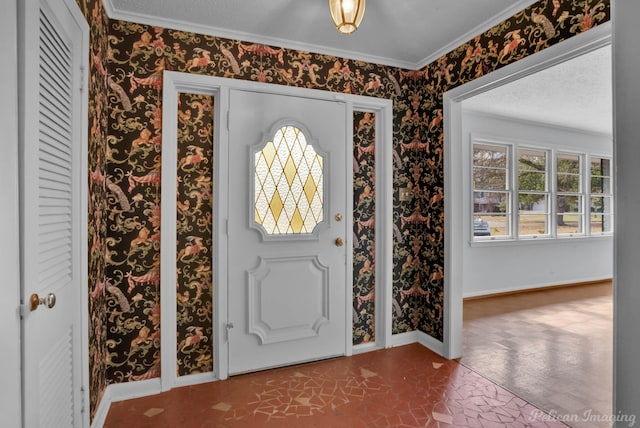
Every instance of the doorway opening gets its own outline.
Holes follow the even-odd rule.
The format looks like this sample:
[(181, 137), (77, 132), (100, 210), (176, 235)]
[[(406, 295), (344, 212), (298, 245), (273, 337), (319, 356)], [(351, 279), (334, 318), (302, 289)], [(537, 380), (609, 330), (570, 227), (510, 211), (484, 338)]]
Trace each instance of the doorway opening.
[[(592, 129), (593, 118), (581, 123), (558, 122), (589, 104), (583, 101), (580, 108), (560, 110), (552, 120), (540, 118), (524, 119), (525, 104), (539, 98), (547, 98), (546, 105), (539, 110), (550, 114), (559, 104), (546, 96), (560, 92), (536, 79), (557, 69), (564, 70), (573, 60), (602, 61), (610, 72), (610, 25), (590, 34), (586, 34), (548, 49), (445, 94), (445, 265), (445, 349), (449, 358), (463, 358), (463, 299), (495, 294), (518, 292), (527, 289), (611, 279), (613, 270), (612, 229), (598, 230), (598, 219), (613, 214), (610, 209), (599, 209), (593, 205), (599, 195), (593, 185), (599, 181), (591, 165), (602, 165), (602, 158), (612, 166), (611, 112), (605, 114), (608, 129)], [(482, 194), (476, 179), (480, 179), (479, 169), (498, 171), (498, 167), (482, 165), (473, 156), (484, 152), (506, 157), (504, 172), (506, 179)], [(574, 210), (570, 214), (559, 206), (565, 191), (561, 177), (568, 153), (575, 157), (580, 170)], [(525, 367), (506, 343), (504, 364), (515, 379)], [(524, 175), (535, 172), (546, 186), (528, 189), (524, 183), (519, 193), (518, 186)], [(531, 161), (534, 153), (545, 168), (517, 168), (527, 160)], [(499, 97), (509, 98), (512, 103), (502, 111), (493, 110)], [(473, 233), (476, 217), (487, 223), (487, 233)], [(480, 204), (480, 196), (487, 200), (495, 196), (500, 198), (492, 210)], [(592, 263), (580, 257), (580, 250), (587, 249), (597, 259)], [(564, 76), (578, 83), (585, 77), (576, 73)], [(613, 196), (612, 175), (608, 173), (608, 198)], [(565, 225), (578, 218), (575, 231), (568, 231)], [(613, 344), (609, 341), (599, 345), (608, 349), (611, 358)], [(538, 221), (531, 231), (525, 227), (532, 220)], [(572, 138), (570, 128), (582, 128)], [(535, 203), (526, 204), (525, 197), (534, 197)], [(579, 357), (591, 358), (588, 348)], [(553, 361), (552, 364), (571, 364), (571, 361)], [(593, 95), (585, 86), (580, 94)], [(609, 105), (611, 105), (610, 77), (608, 83)], [(500, 333), (511, 328), (503, 322)], [(605, 415), (610, 409), (594, 409)], [(543, 385), (538, 388), (543, 395), (547, 391)], [(495, 338), (496, 347), (503, 338)], [(524, 96), (520, 89), (531, 91)], [(604, 146), (594, 140), (605, 140)], [(550, 382), (562, 382), (554, 377)], [(611, 337), (612, 323), (607, 337)], [(517, 335), (517, 328), (510, 333)]]

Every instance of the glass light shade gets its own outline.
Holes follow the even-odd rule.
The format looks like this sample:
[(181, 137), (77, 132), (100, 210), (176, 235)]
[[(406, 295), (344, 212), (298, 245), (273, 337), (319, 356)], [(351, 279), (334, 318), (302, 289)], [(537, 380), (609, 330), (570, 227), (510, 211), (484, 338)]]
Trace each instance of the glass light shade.
[(354, 32), (357, 29), (361, 22), (364, 14), (366, 0), (329, 0), (330, 13), (338, 31), (345, 34), (349, 34)]

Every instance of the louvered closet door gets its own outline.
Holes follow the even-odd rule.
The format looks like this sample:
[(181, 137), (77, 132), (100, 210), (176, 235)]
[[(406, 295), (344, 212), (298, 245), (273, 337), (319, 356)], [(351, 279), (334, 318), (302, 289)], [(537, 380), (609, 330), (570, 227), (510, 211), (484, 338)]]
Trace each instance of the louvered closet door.
[(81, 290), (80, 277), (80, 156), (82, 136), (81, 103), (81, 82), (80, 63), (82, 32), (63, 0), (37, 1), (23, 1), (24, 54), (21, 89), (24, 102), (21, 118), (23, 134), (21, 141), (21, 258), (23, 301), (28, 305), (33, 293), (42, 298), (55, 294), (55, 305), (50, 308), (45, 304), (24, 314), (23, 383), (25, 427), (82, 427), (80, 339)]

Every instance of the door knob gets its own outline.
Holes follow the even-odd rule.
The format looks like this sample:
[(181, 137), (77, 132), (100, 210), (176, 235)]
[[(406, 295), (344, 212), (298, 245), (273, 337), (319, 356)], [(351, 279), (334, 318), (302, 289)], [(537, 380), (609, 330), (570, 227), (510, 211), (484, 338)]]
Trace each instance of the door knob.
[(30, 311), (35, 311), (40, 305), (44, 305), (48, 308), (54, 308), (56, 301), (56, 295), (53, 293), (49, 293), (46, 297), (40, 298), (37, 293), (33, 293), (30, 297)]
[(344, 244), (344, 242), (342, 238), (336, 238), (335, 241), (335, 245), (339, 247), (343, 246)]

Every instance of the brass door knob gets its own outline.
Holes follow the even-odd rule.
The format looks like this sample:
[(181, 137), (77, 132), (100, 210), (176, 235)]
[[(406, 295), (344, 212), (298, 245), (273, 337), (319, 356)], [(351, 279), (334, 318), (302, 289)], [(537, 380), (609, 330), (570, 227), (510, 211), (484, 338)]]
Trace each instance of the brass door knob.
[(342, 238), (336, 238), (335, 241), (335, 245), (339, 247), (343, 246), (344, 244), (344, 242)]
[(30, 311), (35, 311), (40, 305), (44, 305), (48, 308), (54, 308), (56, 301), (56, 295), (53, 293), (49, 293), (46, 297), (40, 298), (37, 293), (33, 293), (30, 297), (29, 302), (30, 300)]

